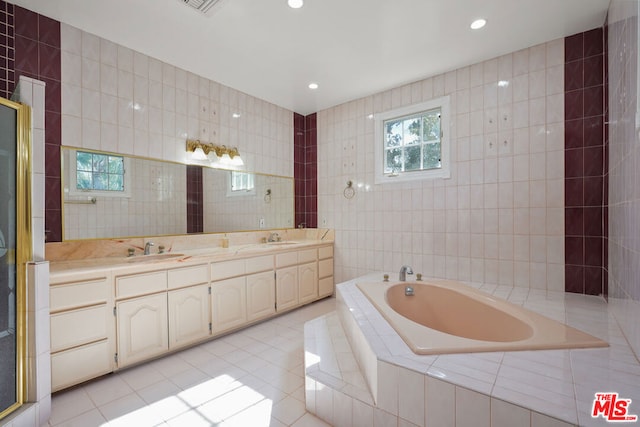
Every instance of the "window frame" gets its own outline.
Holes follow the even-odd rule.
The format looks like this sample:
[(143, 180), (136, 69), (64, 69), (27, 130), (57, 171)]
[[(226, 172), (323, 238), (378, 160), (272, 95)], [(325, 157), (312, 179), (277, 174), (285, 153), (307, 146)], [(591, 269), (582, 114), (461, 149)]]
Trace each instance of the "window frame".
[[(75, 197), (122, 197), (129, 198), (132, 196), (131, 187), (130, 158), (122, 154), (104, 152), (82, 149), (73, 149), (68, 151), (69, 155), (68, 162), (69, 180), (68, 195)], [(77, 188), (77, 153), (80, 152), (118, 157), (123, 158), (123, 183), (124, 191), (102, 190), (82, 190)]]
[[(449, 179), (451, 162), (450, 153), (450, 99), (448, 95), (427, 101), (375, 114), (373, 115), (374, 122), (375, 154), (375, 184), (381, 184), (395, 182), (401, 182), (432, 179)], [(440, 130), (441, 168), (425, 169), (392, 173), (385, 173), (385, 137), (384, 122), (393, 119), (409, 118), (418, 114), (431, 111), (440, 108)]]
[[(255, 173), (243, 171), (230, 170), (229, 177), (227, 181), (227, 197), (232, 197), (255, 196), (256, 194), (256, 190)], [(253, 176), (253, 186), (251, 189), (239, 190), (233, 190), (233, 186), (234, 174), (244, 174)]]

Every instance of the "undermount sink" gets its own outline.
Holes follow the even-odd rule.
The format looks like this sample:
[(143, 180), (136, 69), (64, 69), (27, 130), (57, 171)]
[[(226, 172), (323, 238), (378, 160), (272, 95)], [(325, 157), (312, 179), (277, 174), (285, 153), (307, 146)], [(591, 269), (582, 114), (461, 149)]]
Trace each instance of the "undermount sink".
[(296, 244), (300, 242), (294, 241), (277, 241), (275, 242), (267, 242), (267, 245), (279, 246), (280, 245), (287, 245)]
[(141, 263), (159, 261), (166, 260), (183, 257), (185, 254), (173, 253), (164, 253), (162, 254), (144, 255), (132, 257), (126, 260), (129, 263)]

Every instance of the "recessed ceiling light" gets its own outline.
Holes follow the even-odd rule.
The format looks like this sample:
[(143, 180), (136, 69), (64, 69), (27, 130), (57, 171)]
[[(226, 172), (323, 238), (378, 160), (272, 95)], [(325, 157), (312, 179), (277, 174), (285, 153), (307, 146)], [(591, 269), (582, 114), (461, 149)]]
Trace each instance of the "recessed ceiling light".
[(471, 23), (470, 28), (475, 30), (483, 28), (486, 24), (487, 21), (484, 19), (477, 19)]
[(241, 116), (241, 114), (236, 112), (232, 114), (232, 117), (235, 118), (240, 118)]
[(302, 7), (304, 3), (303, 0), (288, 0), (288, 6), (292, 8), (297, 9)]
[(314, 89), (318, 89), (319, 85), (316, 83), (311, 83), (308, 85), (309, 89), (316, 90)]

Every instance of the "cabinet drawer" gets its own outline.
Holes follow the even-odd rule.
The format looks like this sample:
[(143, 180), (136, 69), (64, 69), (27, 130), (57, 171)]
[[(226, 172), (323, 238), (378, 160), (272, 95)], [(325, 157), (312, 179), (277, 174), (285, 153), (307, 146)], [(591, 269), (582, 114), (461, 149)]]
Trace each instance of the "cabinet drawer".
[(326, 246), (318, 248), (318, 258), (321, 259), (332, 258), (333, 256), (333, 246)]
[(98, 304), (106, 302), (108, 297), (107, 277), (102, 277), (91, 280), (50, 286), (50, 311), (53, 312), (72, 308)]
[(298, 251), (298, 263), (307, 263), (311, 262), (316, 261), (317, 257), (317, 249), (313, 248), (315, 249), (302, 250)]
[(51, 337), (51, 352), (55, 352), (102, 339), (107, 338), (107, 307), (105, 303), (103, 305), (70, 311), (51, 315), (50, 319)]
[(246, 264), (246, 273), (248, 274), (271, 270), (273, 269), (273, 256), (263, 256), (261, 257), (257, 257), (245, 260)]
[(330, 259), (319, 260), (319, 275), (317, 275), (321, 278), (329, 276), (333, 276), (333, 271), (334, 267), (333, 264), (333, 260), (332, 258)]
[(169, 289), (173, 289), (183, 287), (199, 284), (208, 283), (209, 279), (208, 274), (208, 265), (199, 265), (197, 266), (168, 270), (168, 285)]
[(118, 277), (116, 280), (116, 298), (122, 298), (164, 291), (167, 289), (167, 276), (165, 271), (148, 273), (130, 276)]
[(110, 351), (108, 341), (99, 342), (57, 353), (51, 356), (51, 383), (52, 391), (56, 391), (102, 375), (112, 371), (111, 361), (113, 360), (113, 353)]
[(234, 261), (229, 261), (214, 263), (211, 264), (211, 281), (214, 281), (231, 277), (240, 276), (245, 274), (245, 260), (232, 260)]
[(295, 265), (298, 263), (298, 252), (294, 251), (295, 252), (291, 252), (281, 253), (276, 255), (276, 266), (277, 268)]

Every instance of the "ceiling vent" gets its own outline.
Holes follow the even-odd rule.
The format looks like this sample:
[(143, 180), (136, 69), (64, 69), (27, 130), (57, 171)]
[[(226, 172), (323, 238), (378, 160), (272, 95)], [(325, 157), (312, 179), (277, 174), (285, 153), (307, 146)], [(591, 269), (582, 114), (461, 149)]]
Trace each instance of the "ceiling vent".
[(182, 0), (183, 3), (205, 14), (211, 10), (216, 4), (220, 2), (220, 0)]

